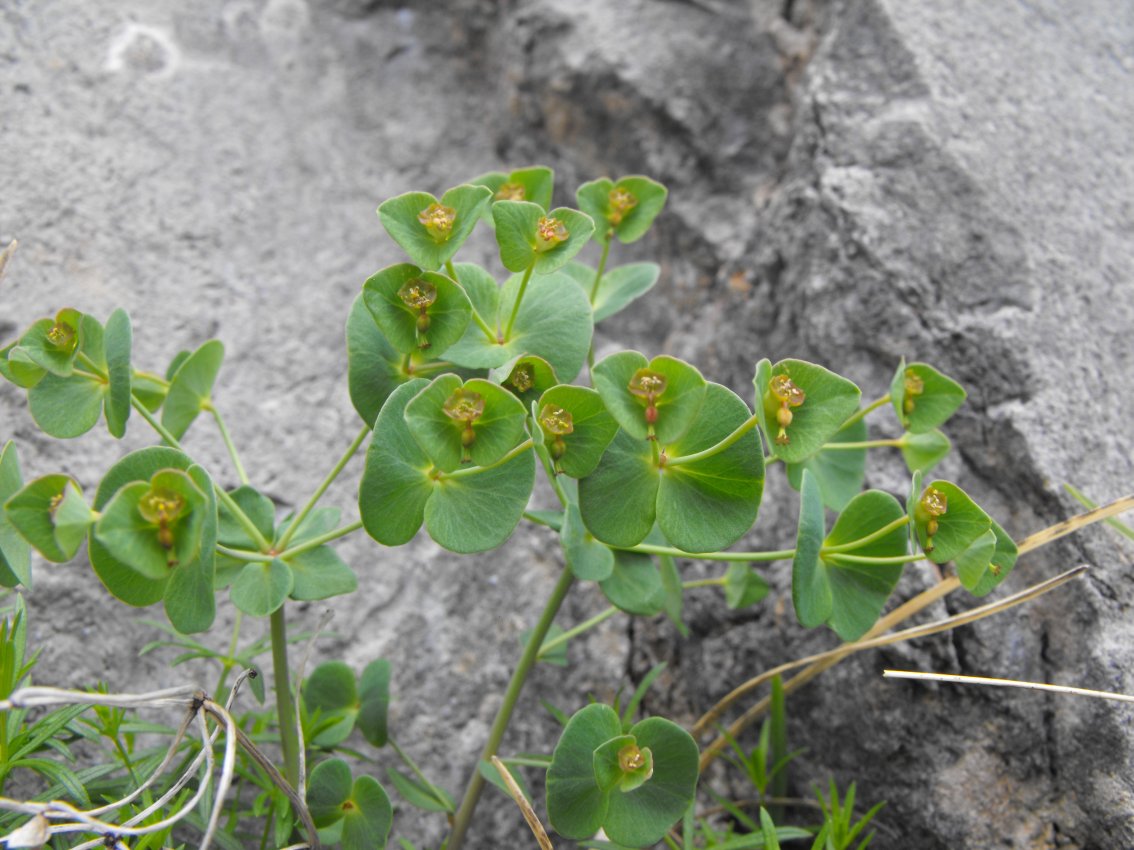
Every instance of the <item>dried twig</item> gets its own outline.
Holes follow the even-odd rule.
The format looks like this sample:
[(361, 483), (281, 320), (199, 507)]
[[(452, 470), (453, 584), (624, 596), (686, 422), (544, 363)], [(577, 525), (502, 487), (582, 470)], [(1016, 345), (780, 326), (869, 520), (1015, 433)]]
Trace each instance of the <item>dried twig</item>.
[(534, 810), (524, 795), (518, 784), (504, 763), (495, 755), (491, 755), (491, 762), (501, 777), (510, 795), (520, 809), (524, 818), (534, 835), (542, 850), (554, 850), (547, 833)]

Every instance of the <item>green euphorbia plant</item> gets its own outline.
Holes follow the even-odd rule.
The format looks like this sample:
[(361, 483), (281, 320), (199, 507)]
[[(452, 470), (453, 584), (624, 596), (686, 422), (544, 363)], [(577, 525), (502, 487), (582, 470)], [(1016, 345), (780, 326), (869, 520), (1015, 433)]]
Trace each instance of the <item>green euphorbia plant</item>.
[[(693, 586), (720, 586), (729, 607), (758, 604), (769, 588), (750, 564), (790, 561), (794, 609), (803, 627), (828, 626), (844, 641), (855, 641), (873, 629), (908, 564), (925, 559), (951, 568), (972, 594), (986, 595), (1008, 576), (1018, 555), (1015, 543), (955, 482), (923, 478), (950, 448), (941, 428), (966, 397), (959, 384), (925, 363), (899, 364), (888, 394), (864, 406), (856, 384), (820, 365), (795, 358), (754, 363), (752, 389), (741, 392), (706, 378), (695, 365), (668, 355), (621, 350), (594, 363), (593, 332), (652, 289), (660, 273), (652, 262), (608, 267), (612, 243), (641, 240), (665, 205), (666, 188), (642, 175), (592, 181), (579, 188), (575, 208), (553, 207), (553, 173), (540, 166), (486, 174), (440, 195), (410, 191), (379, 206), (380, 222), (409, 258), (367, 278), (347, 318), (348, 389), (361, 421), (358, 435), (298, 512), (282, 517), (245, 471), (213, 396), (225, 349), (216, 339), (179, 354), (161, 374), (134, 365), (130, 318), (118, 309), (105, 322), (71, 307), (37, 321), (0, 351), (0, 375), (26, 391), (29, 415), (45, 434), (76, 438), (102, 421), (119, 438), (133, 414), (143, 420), (161, 444), (127, 454), (107, 471), (90, 502), (72, 477), (55, 473), (24, 483), (14, 443), (5, 443), (0, 462), (0, 583), (31, 585), (31, 548), (55, 563), (72, 558), (85, 540), (91, 565), (109, 592), (130, 607), (162, 602), (172, 627), (185, 634), (210, 630), (221, 592), (245, 615), (269, 619), (284, 779), (299, 786), (302, 738), (320, 759), (305, 782), (310, 819), (322, 839), (350, 849), (385, 846), (393, 812), (384, 786), (335, 756), (355, 729), (374, 747), (392, 747), (411, 772), (387, 772), (399, 797), (450, 819), (449, 850), (460, 846), (525, 680), (535, 662), (567, 663), (567, 640), (619, 611), (644, 617), (664, 612), (680, 630), (683, 593)], [(365, 591), (330, 543), (361, 528), (382, 546), (400, 546), (423, 532), (453, 553), (483, 552), (504, 544), (523, 520), (550, 527), (563, 544), (563, 571), (532, 629), (460, 805), (424, 775), (387, 728), (390, 664), (374, 661), (360, 677), (340, 661), (316, 668), (297, 703), (290, 688), (285, 614), (288, 604)], [(697, 741), (676, 722), (655, 716), (635, 722), (596, 702), (573, 713), (551, 755), (523, 760), (547, 771), (547, 818), (567, 838), (587, 840), (600, 830), (620, 846), (650, 846), (692, 810), (700, 769)], [(757, 521), (767, 471), (779, 462), (799, 496), (799, 522), (791, 548), (763, 552), (729, 551)], [(899, 447), (913, 478), (904, 504), (891, 494), (863, 488), (867, 450)], [(232, 472), (204, 469), (179, 443), (203, 412), (212, 418), (232, 458)], [(367, 453), (358, 491), (359, 521), (341, 523), (339, 511), (316, 506), (325, 490), (364, 445)], [(576, 581), (594, 582), (612, 608), (567, 631), (553, 622)], [(454, 259), (476, 232), (492, 232), (503, 273)], [(730, 563), (719, 577), (683, 583), (677, 565), (684, 558)], [(866, 417), (890, 403), (903, 436), (870, 440)], [(529, 508), (538, 468), (560, 502), (553, 511)], [(276, 800), (278, 828), (288, 832), (287, 800)], [(597, 266), (580, 260), (589, 243), (597, 243)]]

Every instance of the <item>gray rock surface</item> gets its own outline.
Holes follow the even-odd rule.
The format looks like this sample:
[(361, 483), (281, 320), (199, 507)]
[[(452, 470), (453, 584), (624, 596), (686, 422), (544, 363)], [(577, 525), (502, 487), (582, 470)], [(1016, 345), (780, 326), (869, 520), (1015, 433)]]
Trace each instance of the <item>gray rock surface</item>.
[[(657, 292), (630, 318), (600, 327), (598, 343), (682, 355), (746, 396), (755, 360), (796, 356), (826, 363), (880, 396), (900, 356), (931, 361), (969, 387), (969, 404), (947, 428), (959, 450), (945, 468), (1018, 538), (1075, 511), (1060, 485), (1072, 481), (1101, 501), (1130, 491), (1134, 298), (1134, 15), (1127, 3), (1031, 4), (678, 0), (405, 4), (348, 0), (214, 0), (183, 8), (155, 2), (0, 3), (0, 244), (22, 242), (0, 289), (0, 339), (65, 304), (103, 316), (119, 305), (131, 310), (139, 359), (155, 367), (213, 335), (228, 347), (218, 397), (256, 484), (287, 510), (303, 500), (360, 427), (345, 392), (342, 322), (365, 276), (401, 258), (372, 213), (380, 200), (409, 189), (440, 190), (489, 169), (540, 161), (556, 167), (561, 203), (579, 181), (601, 174), (647, 173), (669, 184), (671, 202), (654, 235), (615, 259), (658, 258), (664, 270)], [(858, 657), (790, 699), (792, 745), (808, 748), (793, 768), (794, 791), (806, 795), (812, 782), (856, 780), (863, 803), (886, 800), (876, 847), (1122, 847), (1134, 845), (1131, 728), (1124, 708), (1092, 701), (881, 681), (884, 666), (1031, 678), (1130, 692), (1133, 548), (1098, 528), (1027, 557), (1009, 583), (1013, 589), (1082, 560), (1095, 565), (1090, 578), (1048, 600), (949, 635)], [(516, 654), (516, 637), (533, 622), (561, 564), (552, 536), (527, 528), (496, 553), (458, 558), (423, 538), (394, 551), (352, 537), (339, 550), (358, 570), (362, 592), (343, 602), (317, 658), (342, 657), (359, 667), (380, 654), (394, 661), (393, 733), (437, 781), (457, 793), (480, 746)], [(536, 695), (569, 710), (638, 678), (658, 659), (671, 665), (647, 706), (688, 722), (733, 685), (767, 667), (835, 644), (834, 635), (795, 625), (783, 566), (768, 570), (778, 595), (753, 611), (730, 615), (707, 590), (689, 596), (689, 641), (664, 622), (612, 620), (573, 647), (570, 671), (539, 669), (505, 745), (513, 752), (547, 749), (554, 733)], [(111, 601), (80, 561), (59, 567), (40, 563), (29, 600), (42, 682), (134, 689), (183, 680), (165, 652), (133, 657), (157, 632)], [(0, 438), (18, 441), (26, 477), (64, 469), (90, 489), (116, 457), (152, 440), (137, 420), (123, 445), (98, 432), (66, 445), (38, 435), (15, 388), (0, 385)], [(771, 486), (751, 544), (789, 545), (797, 504), (787, 487)], [(528, 841), (510, 803), (487, 797), (470, 846)], [(400, 807), (394, 832), (431, 847), (444, 836), (444, 823)], [(187, 444), (225, 483), (236, 484), (219, 440), (202, 426)], [(592, 586), (574, 592), (559, 621), (577, 623), (606, 604)], [(902, 493), (904, 471), (885, 456), (870, 464), (869, 484)], [(327, 496), (351, 514), (356, 480), (346, 475)], [(294, 606), (293, 630), (312, 626), (323, 606)], [(233, 615), (226, 602), (210, 643), (225, 647)], [(901, 591), (910, 596), (932, 579), (920, 569), (906, 576)], [(713, 772), (714, 788), (744, 794), (734, 775)], [(969, 607), (957, 597), (931, 613)], [(267, 628), (245, 622), (248, 640)]]

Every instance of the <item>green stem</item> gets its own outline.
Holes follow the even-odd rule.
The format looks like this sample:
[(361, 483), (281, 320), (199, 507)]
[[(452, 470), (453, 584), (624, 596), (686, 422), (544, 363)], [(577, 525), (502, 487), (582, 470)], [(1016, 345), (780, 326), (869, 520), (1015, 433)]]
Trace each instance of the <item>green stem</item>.
[(790, 559), (795, 556), (795, 549), (758, 552), (724, 552), (692, 553), (671, 547), (649, 544), (640, 544), (630, 547), (613, 547), (621, 550), (656, 555), (665, 555), (682, 558), (728, 562), (766, 562)]
[(862, 419), (871, 412), (887, 404), (891, 401), (891, 394), (886, 394), (865, 407), (860, 409), (850, 416), (842, 425), (840, 430), (846, 428)]
[(882, 557), (861, 556), (837, 553), (823, 559), (836, 564), (877, 565), (894, 565), (911, 563), (925, 559), (925, 554), (920, 554)]
[(287, 548), (288, 544), (322, 496), (344, 468), (370, 434), (371, 430), (369, 426), (364, 426), (343, 455), (328, 474), (308, 501), (302, 508), (276, 545), (275, 549), (282, 550)]
[(541, 443), (535, 445), (536, 452), (542, 463), (547, 479), (554, 490), (562, 506), (566, 508), (569, 500), (567, 495), (557, 474), (555, 473), (554, 464), (545, 445)]
[[(261, 551), (267, 552), (271, 549), (271, 545), (251, 520), (240, 507), (222, 487), (214, 482), (214, 490), (218, 501), (222, 502), (232, 515)], [(132, 396), (131, 401), (134, 408), (161, 437), (171, 447), (180, 451), (185, 451), (179, 442), (150, 412), (136, 397)]]
[(450, 259), (444, 262), (446, 271), (450, 278), (452, 280), (460, 285), (460, 282), (454, 266), (452, 260)]
[(666, 467), (677, 466), (705, 459), (725, 450), (734, 444), (758, 423), (758, 414), (753, 414), (731, 433), (716, 444), (696, 453), (682, 456), (668, 457), (665, 462)]
[(493, 463), (482, 466), (475, 466), (456, 470), (452, 472), (444, 472), (439, 475), (439, 479), (455, 479), (478, 474), (501, 466), (533, 447), (533, 441), (530, 437), (512, 449), (501, 458)]
[(596, 275), (592, 285), (589, 297), (590, 302), (593, 308), (595, 303), (608, 258), (614, 232), (613, 228), (608, 231), (604, 240), (601, 257), (598, 266)]
[(827, 443), (822, 446), (822, 451), (843, 450), (860, 450), (883, 447), (901, 447), (907, 444), (903, 439), (897, 438), (895, 439), (881, 439), (853, 442), (845, 442)]
[(212, 415), (227, 449), (239, 479), (242, 485), (248, 485), (250, 482), (225, 422), (219, 410), (210, 403), (205, 406)]
[[(494, 344), (500, 343), (496, 333), (479, 313), (474, 304), (471, 315), (472, 319), (482, 331), (490, 342)], [(447, 273), (451, 279), (464, 289), (459, 279), (454, 266), (451, 260), (445, 261), (445, 268)]]
[(144, 378), (161, 386), (168, 388), (171, 383), (159, 375), (141, 370), (133, 370), (133, 376), (136, 378)]
[(321, 535), (303, 541), (280, 552), (276, 557), (283, 559), (287, 559), (316, 548), (331, 541), (348, 535), (362, 528), (363, 524), (361, 520), (357, 520), (349, 524), (327, 532)]
[[(505, 693), (480, 759), (486, 761), (495, 755), (507, 728), (510, 718), (528, 675), (537, 660), (540, 649), (557, 612), (566, 598), (574, 579), (570, 570), (564, 569), (535, 627), (531, 633)], [(466, 791), (454, 820), (452, 830), (447, 845), (447, 850), (459, 850), (484, 786), (485, 781), (478, 769), (474, 768)]]
[(903, 527), (909, 523), (909, 516), (906, 514), (863, 537), (846, 543), (825, 547), (821, 551), (821, 556), (852, 551), (860, 548), (886, 536), (896, 529)]
[(520, 308), (521, 303), (529, 281), (534, 270), (535, 260), (526, 270), (520, 284), (510, 317), (504, 330), (503, 337), (499, 342), (503, 342), (510, 339), (512, 329)]
[(620, 609), (611, 606), (593, 617), (548, 641), (540, 647), (539, 658), (542, 659), (556, 649), (579, 635), (600, 624), (618, 613)]
[(445, 805), (447, 801), (446, 795), (437, 788), (426, 776), (419, 767), (407, 753), (405, 753), (392, 737), (388, 737), (387, 741), (402, 760), (418, 778), (440, 804)]
[(277, 556), (261, 552), (253, 552), (246, 550), (229, 547), (222, 544), (217, 544), (216, 549), (218, 553), (234, 559), (250, 562), (269, 562), (275, 559)]
[(278, 719), (284, 765), (283, 774), (292, 787), (297, 787), (299, 774), (299, 744), (296, 726), (296, 708), (290, 685), (284, 605), (270, 615), (270, 633)]

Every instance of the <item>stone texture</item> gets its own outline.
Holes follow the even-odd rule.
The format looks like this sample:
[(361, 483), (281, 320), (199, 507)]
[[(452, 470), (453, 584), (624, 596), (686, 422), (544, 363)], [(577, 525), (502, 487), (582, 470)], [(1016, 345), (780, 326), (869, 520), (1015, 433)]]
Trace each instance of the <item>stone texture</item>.
[[(879, 396), (900, 357), (932, 361), (970, 388), (970, 403), (947, 428), (959, 450), (945, 468), (1018, 538), (1074, 511), (1060, 484), (1073, 481), (1101, 500), (1129, 492), (1134, 253), (1133, 127), (1134, 17), (1126, 3), (1028, 4), (684, 0), (398, 4), (349, 0), (212, 0), (184, 9), (146, 0), (39, 3), (12, 1), (0, 8), (0, 243), (22, 241), (2, 285), (1, 338), (66, 303), (103, 316), (119, 305), (131, 309), (139, 359), (158, 368), (178, 351), (216, 335), (229, 351), (217, 396), (256, 483), (286, 510), (304, 498), (359, 427), (345, 392), (342, 324), (366, 275), (400, 258), (372, 212), (380, 200), (411, 188), (438, 191), (488, 169), (543, 161), (557, 168), (559, 203), (571, 202), (571, 186), (600, 174), (647, 173), (668, 183), (672, 200), (655, 233), (615, 259), (658, 258), (664, 269), (657, 293), (629, 318), (599, 329), (599, 353), (615, 345), (683, 356), (746, 396), (756, 359), (798, 356), (829, 364)], [(957, 633), (855, 658), (790, 699), (792, 745), (808, 748), (793, 770), (794, 791), (808, 795), (811, 782), (857, 780), (862, 802), (886, 801), (874, 847), (1119, 847), (1134, 844), (1130, 724), (1124, 709), (1090, 701), (881, 681), (885, 665), (1030, 678), (1131, 691), (1131, 545), (1097, 529), (1022, 560), (1012, 588), (1082, 560), (1095, 565), (1090, 578), (1052, 598)], [(456, 793), (481, 744), (523, 631), (531, 625), (561, 563), (552, 536), (529, 528), (494, 554), (454, 557), (423, 538), (394, 551), (352, 537), (339, 550), (358, 570), (363, 591), (342, 604), (317, 658), (343, 657), (357, 667), (382, 654), (394, 660), (393, 733), (437, 781)], [(570, 671), (539, 669), (506, 742), (511, 751), (546, 750), (554, 732), (536, 694), (568, 710), (637, 679), (658, 659), (671, 664), (647, 705), (687, 722), (736, 683), (774, 664), (834, 645), (833, 635), (796, 626), (782, 566), (769, 571), (778, 595), (756, 610), (730, 615), (709, 591), (690, 594), (688, 641), (665, 623), (614, 619), (573, 647)], [(30, 602), (43, 682), (137, 688), (183, 680), (165, 652), (133, 657), (157, 632), (109, 600), (85, 565), (38, 566)], [(17, 440), (27, 476), (65, 469), (89, 488), (119, 455), (151, 440), (137, 421), (122, 446), (98, 432), (66, 445), (38, 436), (15, 389), (0, 385), (0, 438)], [(787, 546), (796, 523), (794, 494), (771, 485), (752, 545)], [(488, 797), (469, 846), (528, 839), (510, 804)], [(395, 833), (433, 847), (445, 834), (439, 819), (399, 809)], [(187, 446), (227, 483), (236, 483), (217, 439), (200, 427)], [(579, 588), (560, 620), (578, 623), (605, 605), (594, 587)], [(905, 472), (886, 457), (871, 462), (869, 484), (902, 493)], [(327, 496), (350, 513), (355, 483), (348, 475)], [(313, 625), (323, 605), (296, 606), (293, 630)], [(226, 604), (210, 642), (222, 649), (233, 617)], [(712, 774), (714, 787), (744, 793), (734, 776)], [(909, 574), (901, 591), (912, 596), (931, 577)], [(490, 261), (491, 243), (481, 240), (473, 253)], [(932, 613), (969, 606), (958, 597)]]

